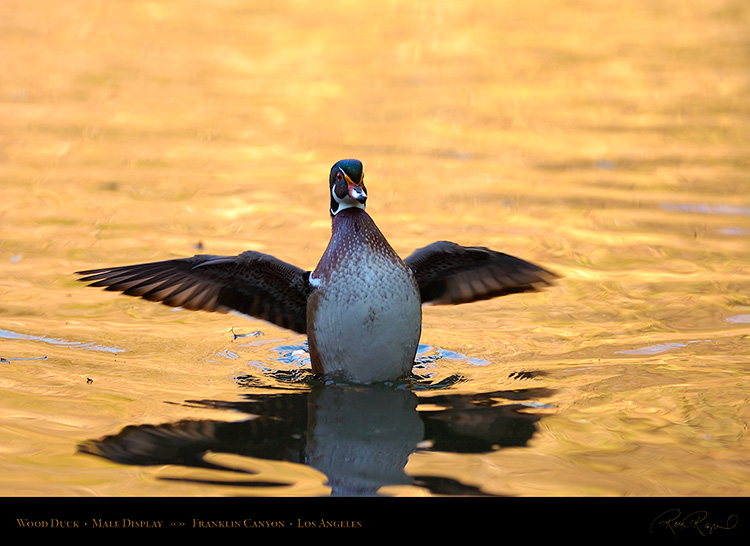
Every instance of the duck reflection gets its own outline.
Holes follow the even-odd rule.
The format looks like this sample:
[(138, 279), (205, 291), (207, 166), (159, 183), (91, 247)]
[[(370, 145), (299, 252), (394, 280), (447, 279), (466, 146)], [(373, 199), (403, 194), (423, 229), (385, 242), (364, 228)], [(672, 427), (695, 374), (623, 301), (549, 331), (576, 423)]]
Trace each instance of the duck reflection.
[(290, 487), (291, 483), (266, 480), (250, 471), (226, 467), (211, 460), (206, 453), (219, 453), (304, 464), (324, 473), (333, 496), (375, 496), (383, 486), (410, 485), (425, 488), (432, 493), (482, 495), (480, 490), (446, 477), (408, 475), (405, 470), (409, 457), (417, 451), (437, 451), (461, 453), (484, 453), (504, 447), (525, 445), (535, 432), (539, 416), (522, 401), (548, 396), (544, 389), (502, 391), (472, 395), (442, 394), (413, 387), (330, 385), (278, 389), (270, 394), (250, 394), (240, 402), (192, 401), (192, 405), (233, 410), (247, 415), (247, 419), (237, 422), (205, 420), (152, 425), (127, 426), (119, 434), (85, 442), (79, 451), (127, 465), (176, 465), (233, 472), (236, 477), (234, 481), (184, 477), (169, 479), (244, 487)]

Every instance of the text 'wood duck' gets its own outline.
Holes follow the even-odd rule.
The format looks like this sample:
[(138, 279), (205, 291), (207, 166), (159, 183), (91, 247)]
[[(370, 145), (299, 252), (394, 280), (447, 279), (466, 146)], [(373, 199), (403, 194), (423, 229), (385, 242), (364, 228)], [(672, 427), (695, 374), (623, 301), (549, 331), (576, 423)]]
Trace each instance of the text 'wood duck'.
[(451, 242), (439, 241), (417, 250), (402, 262), (365, 210), (367, 196), (362, 165), (357, 159), (338, 161), (330, 171), (332, 234), (328, 246), (314, 271), (308, 272), (264, 253), (249, 251), (230, 257), (209, 255), (78, 272), (90, 285), (186, 309), (237, 313), (256, 317), (307, 336), (313, 373), (363, 383), (397, 380), (408, 375), (413, 366), (421, 331), (421, 305), (426, 304), (457, 304), (539, 289), (552, 283), (555, 275), (526, 261), (482, 247), (463, 247)]

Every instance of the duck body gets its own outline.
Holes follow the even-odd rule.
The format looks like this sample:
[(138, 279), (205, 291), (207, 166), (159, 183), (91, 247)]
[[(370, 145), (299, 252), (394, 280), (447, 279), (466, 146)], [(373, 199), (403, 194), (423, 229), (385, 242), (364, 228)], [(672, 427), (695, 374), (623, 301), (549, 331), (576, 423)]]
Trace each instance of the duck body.
[(332, 238), (318, 265), (308, 278), (312, 288), (308, 301), (307, 312), (307, 330), (312, 369), (315, 373), (342, 377), (348, 380), (369, 383), (408, 375), (413, 366), (421, 331), (421, 300), (415, 276), (388, 243), (369, 215), (363, 209), (351, 208), (340, 211), (332, 220)]
[(105, 289), (184, 309), (236, 313), (260, 319), (308, 336), (312, 370), (317, 375), (339, 377), (351, 382), (368, 383), (396, 380), (408, 375), (413, 365), (421, 333), (422, 306), (426, 304), (455, 304), (538, 290), (553, 283), (554, 274), (524, 260), (482, 247), (467, 247), (445, 241), (439, 241), (417, 250), (402, 261), (365, 210), (367, 195), (361, 161), (350, 159), (337, 162), (331, 169), (329, 181), (332, 228), (330, 241), (315, 269), (310, 272), (266, 254), (250, 250), (236, 256), (199, 255), (187, 258), (82, 271), (80, 280)]

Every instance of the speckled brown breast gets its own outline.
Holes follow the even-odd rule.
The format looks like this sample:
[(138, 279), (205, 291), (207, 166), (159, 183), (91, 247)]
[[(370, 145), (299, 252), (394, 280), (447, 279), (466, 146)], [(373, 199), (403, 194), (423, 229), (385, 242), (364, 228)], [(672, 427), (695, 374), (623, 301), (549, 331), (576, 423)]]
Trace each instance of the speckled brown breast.
[(312, 366), (315, 373), (337, 376), (360, 382), (375, 382), (406, 376), (412, 368), (421, 330), (421, 303), (418, 287), (413, 274), (390, 246), (368, 214), (363, 209), (348, 209), (340, 212), (333, 219), (331, 241), (309, 280), (314, 289), (308, 300), (307, 327)]

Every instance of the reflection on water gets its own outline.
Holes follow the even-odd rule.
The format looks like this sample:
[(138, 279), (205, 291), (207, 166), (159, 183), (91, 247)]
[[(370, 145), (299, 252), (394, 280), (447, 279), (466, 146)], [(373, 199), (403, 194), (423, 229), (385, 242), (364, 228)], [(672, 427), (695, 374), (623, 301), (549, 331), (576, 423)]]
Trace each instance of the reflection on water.
[[(470, 395), (444, 394), (427, 385), (421, 393), (417, 382), (409, 388), (381, 386), (314, 385), (304, 389), (299, 386), (269, 394), (247, 394), (240, 402), (190, 401), (192, 405), (231, 410), (248, 416), (244, 421), (228, 422), (210, 420), (128, 426), (117, 434), (85, 442), (79, 451), (129, 465), (178, 465), (190, 468), (218, 471), (214, 477), (191, 476), (189, 472), (169, 479), (242, 488), (278, 488), (279, 495), (293, 483), (276, 482), (253, 470), (252, 457), (308, 465), (325, 475), (331, 496), (375, 496), (381, 488), (394, 485), (414, 485), (436, 494), (485, 494), (479, 489), (454, 479), (425, 475), (408, 475), (405, 471), (410, 455), (416, 451), (427, 451), (482, 454), (511, 446), (524, 446), (533, 435), (538, 418), (522, 400), (543, 398), (549, 394), (539, 391), (502, 391)], [(225, 465), (217, 454), (238, 456)]]

